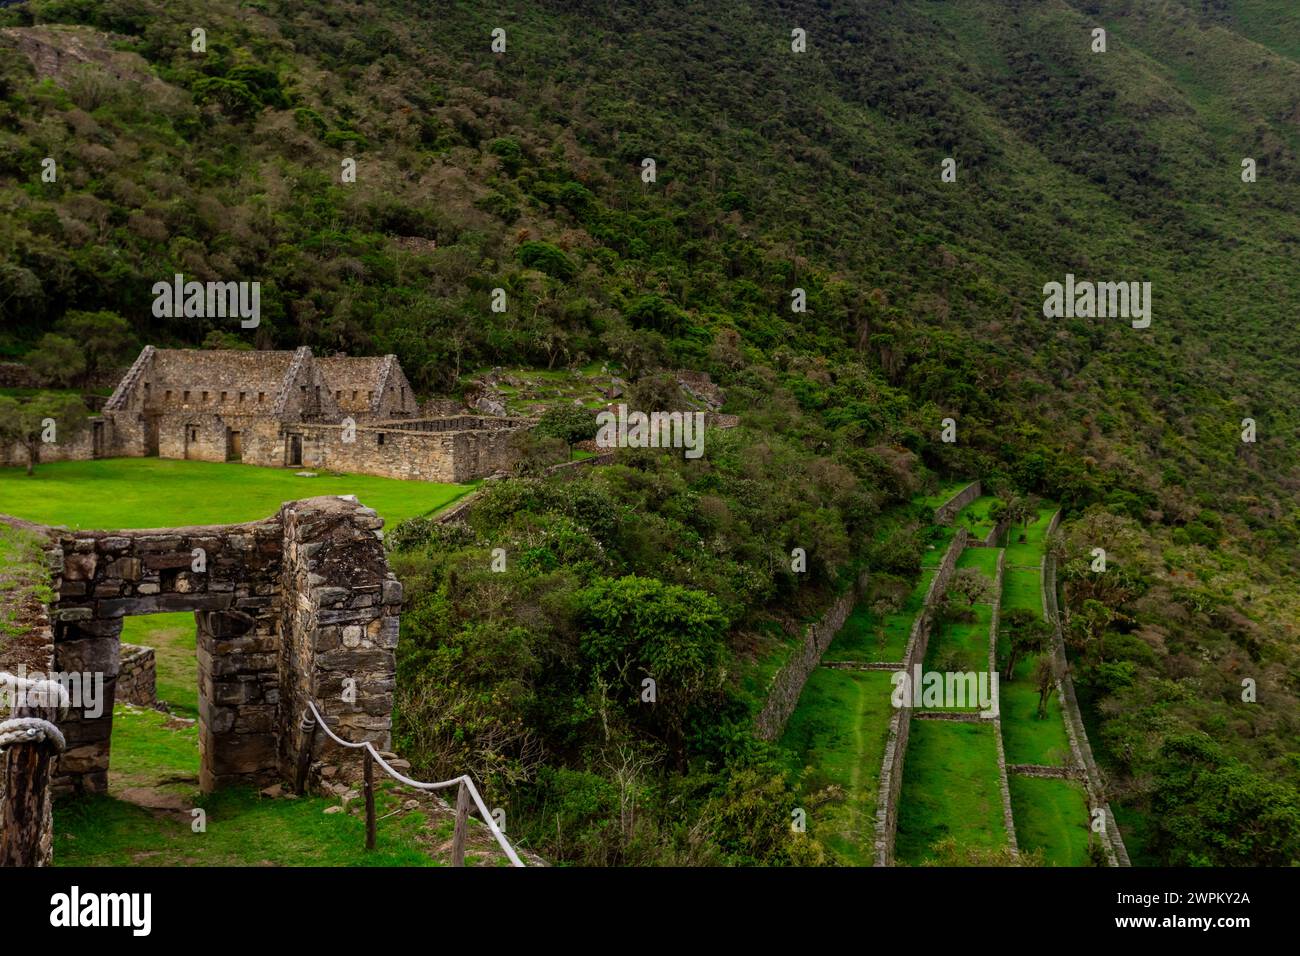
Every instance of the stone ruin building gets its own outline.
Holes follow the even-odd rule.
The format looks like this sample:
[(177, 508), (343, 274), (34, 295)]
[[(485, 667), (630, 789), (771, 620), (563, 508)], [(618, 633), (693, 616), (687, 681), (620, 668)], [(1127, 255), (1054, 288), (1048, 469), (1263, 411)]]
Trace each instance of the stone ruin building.
[[(42, 448), (42, 460), (81, 460), (108, 457), (158, 457), (351, 472), (396, 478), (461, 483), (508, 469), (513, 457), (512, 434), (529, 423), (525, 420), (465, 414), (433, 418), (421, 417), (415, 395), (396, 357), (316, 357), (308, 346), (291, 351), (157, 349), (150, 345), (141, 352), (89, 428), (67, 442)], [(0, 448), (0, 464), (21, 464), (21, 450)]]
[[(382, 518), (350, 497), (327, 496), (286, 503), (269, 519), (241, 524), (147, 530), (77, 531), (39, 526), (0, 515), (0, 521), (41, 541), (53, 596), (46, 605), (32, 594), (17, 612), (25, 631), (15, 640), (0, 642), (0, 672), (102, 675), (105, 693), (101, 713), (90, 715), (74, 706), (56, 721), (67, 743), (50, 768), (53, 791), (104, 792), (107, 787), (115, 700), (120, 696), (124, 652), (120, 637), (125, 616), (173, 611), (194, 611), (197, 633), (201, 788), (206, 792), (231, 784), (306, 783), (355, 775), (360, 752), (338, 748), (324, 734), (306, 735), (302, 719), (312, 701), (334, 733), (351, 742), (370, 741), (383, 750), (389, 749), (402, 587), (388, 567), (381, 540)], [(50, 826), (46, 799), (42, 857), (48, 860)], [(0, 820), (6, 797), (0, 773)]]

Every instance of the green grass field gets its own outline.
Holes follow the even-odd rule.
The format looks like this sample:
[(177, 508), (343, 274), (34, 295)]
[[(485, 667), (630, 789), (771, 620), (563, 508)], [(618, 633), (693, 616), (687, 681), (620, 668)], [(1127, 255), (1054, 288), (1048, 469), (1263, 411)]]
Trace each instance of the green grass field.
[(231, 463), (213, 463), (177, 460), (123, 458), (41, 464), (31, 478), (20, 468), (0, 468), (0, 512), (40, 523), (62, 525), (77, 529), (110, 529), (166, 527), (244, 522), (269, 517), (286, 501), (323, 495), (352, 494), (384, 517), (389, 528), (404, 518), (428, 514), (449, 504), (472, 489), (472, 485), (442, 484), (320, 472), (316, 478), (299, 478), (294, 471)]
[(877, 788), (892, 709), (890, 702), (892, 673), (883, 671), (848, 671), (821, 667), (814, 670), (806, 685), (779, 745), (788, 753), (790, 769), (812, 768), (803, 782), (807, 794), (835, 785), (843, 789), (844, 798), (809, 811), (809, 834), (829, 848), (840, 862), (849, 865), (872, 865)]
[(956, 565), (958, 569), (972, 567), (979, 569), (991, 583), (996, 582), (998, 561), (1002, 552), (1001, 548), (975, 547), (968, 547), (959, 555)]
[(1065, 765), (1070, 755), (1069, 742), (1065, 727), (1059, 695), (1053, 692), (1048, 704), (1046, 717), (1040, 720), (1037, 715), (1039, 695), (1034, 685), (1034, 671), (1039, 655), (1032, 655), (1017, 663), (1014, 679), (1000, 683), (1000, 699), (1004, 748), (1008, 764), (1035, 764), (1049, 766)]
[[(823, 656), (825, 661), (851, 661), (864, 662), (901, 660), (905, 650), (914, 618), (921, 608), (926, 594), (934, 575), (934, 571), (923, 571), (912, 591), (898, 611), (884, 616), (883, 622), (863, 604), (857, 605)], [(880, 639), (883, 625), (883, 643)]]
[(1039, 615), (1043, 614), (1040, 571), (1014, 568), (1008, 566), (1004, 568), (1002, 601), (1001, 608), (1003, 613), (1019, 608), (1029, 609)]
[(1058, 508), (1054, 505), (1039, 506), (1037, 519), (1028, 526), (1017, 525), (1009, 529), (1007, 534), (1006, 559), (1007, 566), (1019, 566), (1038, 567), (1042, 557), (1047, 528)]
[(931, 527), (927, 550), (922, 555), (921, 564), (923, 568), (936, 568), (942, 561), (951, 543), (955, 533), (954, 528), (950, 526), (944, 527)]
[(1084, 866), (1088, 861), (1089, 818), (1084, 790), (1081, 783), (1075, 780), (1023, 777), (1012, 773), (1009, 777), (1009, 788), (1019, 848), (1025, 851), (1041, 849), (1047, 866)]
[(198, 687), (196, 649), (196, 626), (193, 612), (177, 612), (124, 618), (121, 638), (124, 642), (154, 648), (156, 672), (156, 698), (170, 706), (172, 712), (192, 718), (198, 714)]
[(991, 723), (962, 723), (913, 719), (911, 728), (898, 811), (895, 857), (898, 863), (916, 865), (929, 858), (932, 845), (950, 836), (963, 846), (999, 847), (1005, 844), (1006, 838), (996, 759), (996, 744)]
[(989, 513), (992, 506), (998, 499), (994, 496), (985, 495), (975, 499), (959, 512), (954, 519), (954, 527), (966, 527), (971, 536), (977, 539), (983, 539), (994, 529), (996, 522), (991, 518)]

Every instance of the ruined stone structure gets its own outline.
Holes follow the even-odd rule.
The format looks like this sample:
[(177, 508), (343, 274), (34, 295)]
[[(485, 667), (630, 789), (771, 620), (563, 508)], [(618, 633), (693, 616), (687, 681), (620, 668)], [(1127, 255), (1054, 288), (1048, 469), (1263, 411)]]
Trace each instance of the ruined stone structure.
[[(209, 350), (163, 350), (148, 346), (135, 360), (98, 416), (79, 434), (41, 448), (42, 460), (82, 460), (106, 457), (158, 457), (222, 462), (239, 461), (262, 466), (325, 469), (440, 482), (465, 482), (508, 469), (514, 458), (511, 434), (530, 423), (525, 420), (465, 415), (419, 419), (419, 405), (396, 357), (316, 357), (307, 346), (291, 351)], [(23, 463), (21, 448), (0, 448), (0, 465)]]
[[(19, 523), (44, 537), (55, 597), (47, 609), (52, 635), (31, 635), (43, 648), (52, 674), (102, 674), (105, 696), (97, 714), (74, 706), (58, 724), (68, 743), (54, 771), (54, 789), (98, 793), (107, 788), (114, 700), (125, 691), (120, 635), (125, 615), (194, 610), (197, 632), (201, 785), (206, 792), (231, 783), (261, 784), (294, 778), (304, 741), (300, 720), (313, 700), (333, 731), (349, 741), (371, 741), (383, 750), (389, 747), (402, 588), (388, 568), (380, 537), (383, 520), (351, 498), (323, 497), (287, 503), (269, 519), (243, 524), (154, 530), (66, 531)], [(360, 754), (333, 746), (323, 734), (314, 737), (311, 774), (351, 775)]]

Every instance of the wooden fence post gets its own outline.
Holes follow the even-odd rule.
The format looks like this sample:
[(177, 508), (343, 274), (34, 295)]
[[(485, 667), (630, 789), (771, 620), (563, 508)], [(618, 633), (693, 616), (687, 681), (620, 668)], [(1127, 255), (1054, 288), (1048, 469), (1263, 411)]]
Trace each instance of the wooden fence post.
[(452, 867), (464, 867), (465, 844), (468, 826), (468, 817), (470, 809), (470, 799), (468, 789), (463, 779), (459, 785), (456, 804), (455, 821), (452, 849)]
[[(0, 802), (0, 866), (32, 867), (46, 865), (49, 861), (42, 843), (50, 810), (50, 764), (58, 745), (49, 740), (10, 743), (0, 754), (0, 771), (4, 776), (4, 800)], [(44, 696), (45, 692), (30, 692), (22, 706), (15, 706), (12, 711), (13, 718), (34, 717), (53, 722), (57, 720), (59, 707), (57, 700), (52, 703)]]
[(374, 759), (368, 747), (364, 751), (364, 783), (366, 822), (366, 849), (372, 851), (375, 847), (376, 835), (376, 826), (374, 780), (373, 768)]

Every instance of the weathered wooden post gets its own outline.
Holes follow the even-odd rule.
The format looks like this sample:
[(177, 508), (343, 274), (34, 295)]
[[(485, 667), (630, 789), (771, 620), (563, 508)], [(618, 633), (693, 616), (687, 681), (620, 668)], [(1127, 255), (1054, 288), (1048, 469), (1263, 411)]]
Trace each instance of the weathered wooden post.
[(364, 788), (366, 819), (366, 849), (371, 850), (375, 849), (376, 833), (376, 826), (374, 780), (374, 759), (368, 747), (364, 752)]
[(4, 774), (3, 799), (0, 803), (0, 866), (34, 867), (48, 865), (51, 847), (43, 845), (50, 816), (50, 776), (52, 756), (64, 748), (64, 737), (53, 724), (66, 700), (64, 688), (52, 682), (31, 682), (0, 674), (0, 690), (8, 690), (15, 702), (11, 717), (0, 722), (0, 773)]
[(467, 786), (462, 779), (458, 788), (452, 849), (452, 864), (455, 868), (464, 866), (465, 847), (468, 825), (468, 817), (470, 809), (470, 798)]

